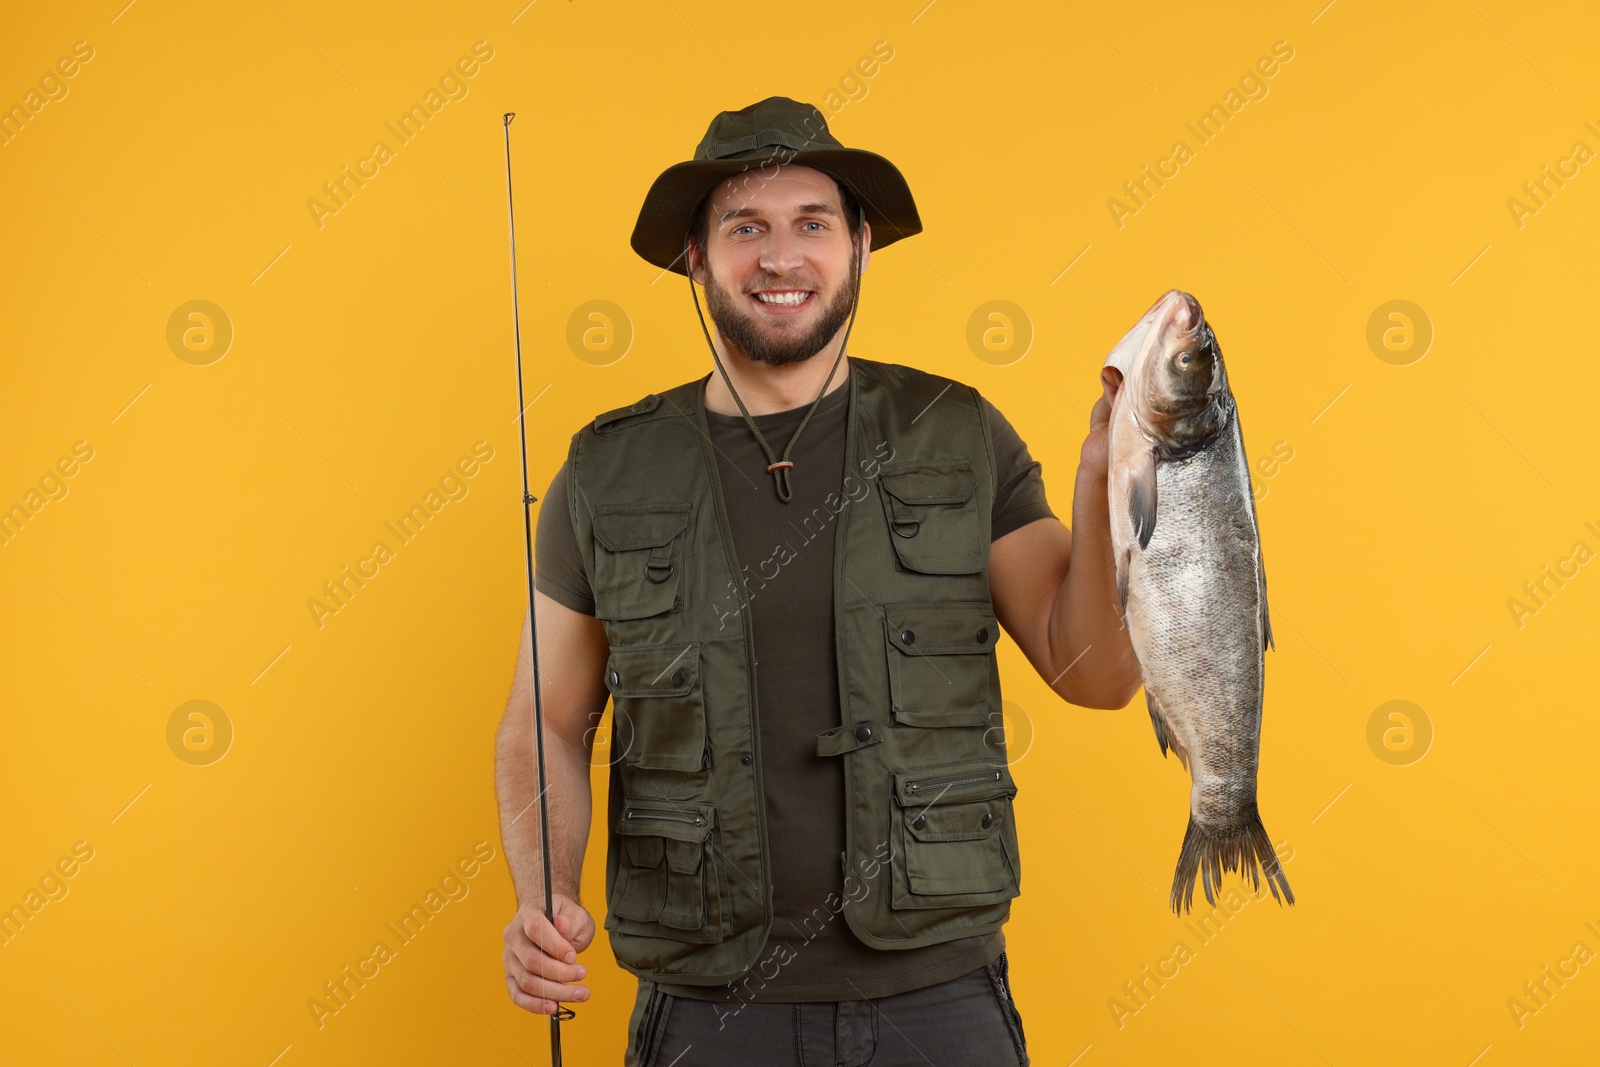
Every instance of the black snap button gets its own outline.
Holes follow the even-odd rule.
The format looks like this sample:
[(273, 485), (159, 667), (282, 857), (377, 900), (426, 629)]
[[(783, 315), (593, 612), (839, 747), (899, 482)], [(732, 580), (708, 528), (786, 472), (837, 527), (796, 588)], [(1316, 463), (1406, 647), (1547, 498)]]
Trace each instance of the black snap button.
[(924, 815), (919, 814), (912, 820), (912, 826), (916, 829), (920, 829), (924, 828), (926, 821)]
[(986, 812), (982, 817), (980, 821), (982, 828), (987, 829), (993, 824), (993, 818), (992, 814)]
[(986, 628), (980, 628), (977, 632), (976, 637), (977, 643), (984, 644), (988, 640), (989, 632)]
[(872, 729), (870, 725), (864, 723), (857, 727), (854, 733), (857, 740), (861, 742), (866, 742), (870, 740), (872, 736)]
[(673, 687), (680, 687), (685, 684), (686, 678), (684, 671), (680, 669), (674, 672), (670, 680)]
[(752, 763), (752, 757), (750, 753), (746, 752), (740, 756), (740, 763), (747, 766)]
[(614, 688), (618, 686), (620, 681), (618, 673), (614, 670), (609, 672), (608, 677), (609, 684)]
[(906, 629), (901, 632), (900, 637), (903, 644), (913, 644), (916, 636), (912, 630)]

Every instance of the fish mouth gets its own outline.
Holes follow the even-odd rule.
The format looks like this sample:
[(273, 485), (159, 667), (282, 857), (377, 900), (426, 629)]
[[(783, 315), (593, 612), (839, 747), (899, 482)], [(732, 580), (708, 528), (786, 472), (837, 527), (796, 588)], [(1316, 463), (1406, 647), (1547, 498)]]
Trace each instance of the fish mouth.
[[(1199, 301), (1184, 290), (1171, 289), (1161, 295), (1107, 356), (1104, 367), (1118, 371), (1129, 394), (1133, 419), (1142, 433), (1155, 442), (1168, 446), (1188, 445), (1205, 436), (1216, 417), (1211, 411), (1226, 385), (1219, 353), (1214, 352), (1214, 339)], [(1162, 367), (1166, 361), (1188, 351), (1199, 351), (1210, 345), (1215, 362), (1209, 387), (1203, 395), (1171, 395)]]
[(1204, 323), (1203, 312), (1197, 300), (1189, 293), (1175, 289), (1162, 296), (1150, 310), (1161, 312), (1161, 328), (1187, 336), (1193, 335)]
[(1180, 289), (1170, 289), (1156, 300), (1117, 344), (1104, 362), (1104, 366), (1114, 367), (1122, 373), (1124, 380), (1134, 377), (1134, 371), (1157, 341), (1177, 334), (1188, 341), (1204, 324), (1204, 314), (1199, 302), (1190, 294)]

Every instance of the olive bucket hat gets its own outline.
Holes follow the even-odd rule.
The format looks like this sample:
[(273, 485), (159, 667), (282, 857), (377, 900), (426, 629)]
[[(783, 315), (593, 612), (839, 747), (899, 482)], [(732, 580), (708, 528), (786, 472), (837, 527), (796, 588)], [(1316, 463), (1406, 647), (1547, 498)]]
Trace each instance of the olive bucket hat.
[(831, 176), (849, 188), (858, 201), (871, 228), (874, 251), (922, 231), (918, 211), (904, 176), (890, 161), (875, 153), (843, 146), (828, 130), (824, 117), (816, 107), (775, 95), (741, 110), (720, 112), (712, 121), (691, 160), (671, 166), (656, 178), (645, 199), (629, 243), (647, 262), (685, 276), (684, 242), (702, 198), (722, 180), (742, 173), (791, 164), (810, 166)]

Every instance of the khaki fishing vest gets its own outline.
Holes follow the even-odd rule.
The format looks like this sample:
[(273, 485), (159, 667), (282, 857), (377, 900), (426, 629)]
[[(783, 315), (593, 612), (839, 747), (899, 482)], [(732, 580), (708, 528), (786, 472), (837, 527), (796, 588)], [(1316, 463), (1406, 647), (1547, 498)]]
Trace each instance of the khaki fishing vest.
[[(819, 921), (841, 912), (862, 942), (880, 949), (911, 948), (993, 931), (1002, 925), (1021, 884), (1012, 799), (1017, 791), (1006, 762), (995, 646), (999, 635), (987, 575), (995, 475), (993, 448), (975, 389), (913, 368), (852, 358), (843, 490), (826, 498), (829, 515), (794, 516), (800, 529), (834, 528), (833, 606), (841, 722), (817, 737), (817, 755), (843, 761), (846, 816), (842, 895), (817, 905)], [(750, 597), (764, 579), (737, 560), (704, 410), (702, 378), (602, 415), (571, 438), (568, 499), (578, 542), (610, 648), (604, 679), (613, 699), (605, 926), (618, 962), (647, 979), (702, 985), (732, 982), (753, 967), (773, 920)]]

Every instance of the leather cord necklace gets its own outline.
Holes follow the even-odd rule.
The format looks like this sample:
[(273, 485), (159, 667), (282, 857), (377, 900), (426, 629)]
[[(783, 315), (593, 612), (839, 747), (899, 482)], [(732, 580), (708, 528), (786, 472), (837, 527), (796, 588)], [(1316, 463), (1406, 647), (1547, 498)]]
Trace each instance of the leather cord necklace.
[[(861, 270), (861, 241), (864, 225), (864, 209), (858, 204), (858, 223), (853, 249), (855, 271), (850, 318), (836, 358), (816, 398), (788, 442), (781, 457), (776, 455), (736, 391), (720, 359), (705, 322), (692, 276), (689, 283), (702, 331), (712, 352), (715, 364), (752, 433), (768, 459), (767, 472), (774, 476), (778, 498), (785, 503), (791, 502), (793, 496), (789, 472), (796, 466), (789, 458), (802, 432), (813, 416), (844, 355), (858, 305)], [(688, 256), (688, 236), (685, 234), (685, 260)]]

